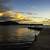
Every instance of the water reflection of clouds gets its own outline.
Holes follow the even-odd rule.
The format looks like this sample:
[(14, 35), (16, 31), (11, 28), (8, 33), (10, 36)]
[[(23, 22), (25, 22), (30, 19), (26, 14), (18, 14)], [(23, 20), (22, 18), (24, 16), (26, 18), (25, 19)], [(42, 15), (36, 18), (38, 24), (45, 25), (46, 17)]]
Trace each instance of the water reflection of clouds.
[(23, 40), (22, 41), (24, 40), (27, 41), (33, 40), (35, 36), (35, 34), (38, 35), (40, 31), (28, 29), (29, 28), (24, 28), (24, 25), (23, 27), (19, 26), (14, 26), (10, 25), (12, 26), (0, 26), (0, 42), (4, 40), (4, 39), (10, 42), (19, 41)]
[(21, 40), (22, 39), (28, 40), (35, 39), (33, 38), (36, 34), (38, 37), (38, 35), (40, 31), (28, 29), (29, 28), (18, 28), (16, 31), (16, 37)]
[(19, 28), (16, 30), (17, 36), (22, 36), (26, 35), (27, 31), (28, 32), (30, 31), (26, 28)]

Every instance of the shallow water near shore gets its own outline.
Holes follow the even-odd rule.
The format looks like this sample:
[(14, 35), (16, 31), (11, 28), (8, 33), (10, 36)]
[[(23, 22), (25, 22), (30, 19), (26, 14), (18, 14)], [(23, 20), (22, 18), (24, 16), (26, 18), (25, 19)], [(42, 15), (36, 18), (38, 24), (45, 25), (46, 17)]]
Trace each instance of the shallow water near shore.
[(4, 26), (0, 25), (0, 42), (5, 41), (12, 42), (19, 41), (17, 42), (24, 41), (33, 41), (35, 37), (34, 36), (39, 34), (39, 31), (35, 30), (27, 29), (29, 28), (22, 26), (24, 25), (19, 26), (21, 25), (2, 25)]

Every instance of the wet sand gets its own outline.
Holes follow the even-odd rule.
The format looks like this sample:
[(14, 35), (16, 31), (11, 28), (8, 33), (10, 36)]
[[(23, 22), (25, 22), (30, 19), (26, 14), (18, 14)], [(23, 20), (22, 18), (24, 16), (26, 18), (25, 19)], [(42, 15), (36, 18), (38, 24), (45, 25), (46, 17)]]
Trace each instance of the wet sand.
[(48, 29), (44, 29), (44, 30), (40, 32), (39, 36), (39, 40), (32, 44), (30, 48), (28, 49), (31, 50), (50, 50), (50, 28)]

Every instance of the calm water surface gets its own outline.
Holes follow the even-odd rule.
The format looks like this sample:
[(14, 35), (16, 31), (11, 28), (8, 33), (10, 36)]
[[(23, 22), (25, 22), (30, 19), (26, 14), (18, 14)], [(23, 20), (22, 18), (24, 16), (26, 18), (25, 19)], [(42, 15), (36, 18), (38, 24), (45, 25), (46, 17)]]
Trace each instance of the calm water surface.
[(15, 25), (9, 25), (1, 26), (0, 24), (0, 42), (5, 41), (11, 42), (18, 41), (18, 42), (21, 41), (30, 41), (34, 40), (35, 37), (34, 36), (39, 34), (40, 31), (32, 30), (27, 28), (23, 26)]

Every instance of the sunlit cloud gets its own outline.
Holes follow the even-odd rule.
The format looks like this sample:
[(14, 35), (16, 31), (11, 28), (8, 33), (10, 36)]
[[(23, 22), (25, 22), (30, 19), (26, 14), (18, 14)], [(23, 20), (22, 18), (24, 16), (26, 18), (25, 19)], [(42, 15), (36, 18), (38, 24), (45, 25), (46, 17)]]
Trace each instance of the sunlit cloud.
[[(41, 24), (39, 23), (44, 23), (44, 21), (48, 21), (48, 19), (43, 17), (40, 17), (41, 14), (36, 16), (36, 17), (34, 16), (30, 17), (32, 16), (26, 16), (22, 14), (25, 12), (20, 13), (22, 12), (19, 12), (15, 11), (17, 12), (12, 11), (8, 11), (4, 13), (0, 13), (0, 16), (2, 16), (3, 14), (8, 17), (6, 19), (10, 18), (11, 21), (13, 21), (17, 22), (17, 20), (19, 24), (20, 23), (27, 24), (25, 23), (29, 24), (27, 23), (31, 24), (36, 23)], [(47, 16), (47, 13), (46, 14)], [(43, 16), (44, 16), (44, 15), (43, 14)], [(37, 17), (37, 16), (38, 16), (39, 17)]]
[(0, 16), (4, 15), (2, 14), (4, 13), (0, 13)]

